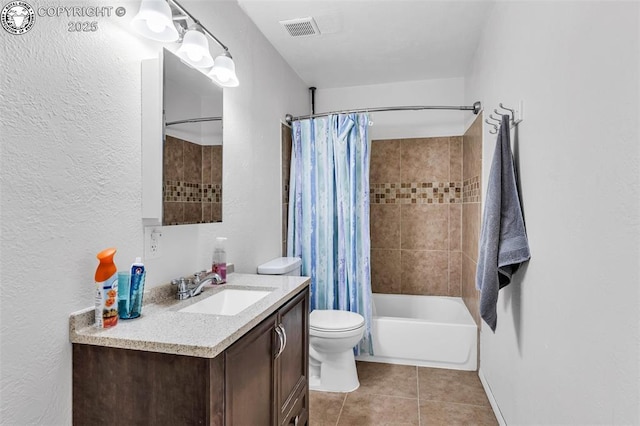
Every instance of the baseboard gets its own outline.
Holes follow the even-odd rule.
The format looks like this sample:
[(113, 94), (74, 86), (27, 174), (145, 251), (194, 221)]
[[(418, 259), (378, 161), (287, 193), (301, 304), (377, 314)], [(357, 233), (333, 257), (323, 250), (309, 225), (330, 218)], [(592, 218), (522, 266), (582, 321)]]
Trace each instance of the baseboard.
[(486, 379), (483, 373), (481, 367), (478, 371), (478, 375), (486, 394), (488, 398), (493, 411), (500, 426), (506, 426), (507, 424), (502, 415), (496, 400)]

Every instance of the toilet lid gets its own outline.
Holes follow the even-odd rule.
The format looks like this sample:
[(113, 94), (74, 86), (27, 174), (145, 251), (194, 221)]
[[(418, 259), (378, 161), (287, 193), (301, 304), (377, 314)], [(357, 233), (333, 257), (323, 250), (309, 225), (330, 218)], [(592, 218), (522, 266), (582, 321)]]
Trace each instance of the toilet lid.
[(359, 314), (350, 311), (332, 310), (320, 310), (316, 309), (310, 313), (309, 321), (310, 323), (310, 328), (319, 331), (344, 331), (353, 330), (362, 327), (364, 324), (364, 318)]

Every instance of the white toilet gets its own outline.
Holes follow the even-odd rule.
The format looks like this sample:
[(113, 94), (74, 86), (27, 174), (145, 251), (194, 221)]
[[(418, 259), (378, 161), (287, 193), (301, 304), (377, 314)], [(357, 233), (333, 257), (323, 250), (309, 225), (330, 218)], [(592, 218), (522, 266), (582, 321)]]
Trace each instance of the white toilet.
[[(364, 317), (354, 312), (335, 310), (322, 310), (316, 309), (310, 313), (309, 322), (309, 386), (311, 390), (333, 392), (350, 392), (356, 390), (359, 386), (353, 348), (362, 339), (364, 332)], [(281, 275), (300, 275), (301, 265), (301, 259), (294, 257), (284, 257), (275, 259), (258, 267), (258, 274)]]
[(354, 312), (335, 310), (315, 310), (310, 313), (309, 321), (310, 325), (309, 336), (310, 345), (309, 350), (309, 362), (310, 390), (333, 392), (350, 392), (356, 390), (359, 385), (353, 349), (363, 337), (364, 331), (364, 317)]

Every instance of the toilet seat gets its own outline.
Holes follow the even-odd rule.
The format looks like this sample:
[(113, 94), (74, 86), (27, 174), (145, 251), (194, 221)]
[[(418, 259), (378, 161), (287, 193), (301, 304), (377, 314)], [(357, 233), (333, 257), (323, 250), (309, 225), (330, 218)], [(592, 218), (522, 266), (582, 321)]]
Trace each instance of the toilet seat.
[(323, 334), (328, 333), (340, 333), (358, 330), (364, 326), (364, 317), (354, 312), (338, 310), (320, 310), (316, 309), (310, 313), (309, 322), (310, 331), (315, 331)]

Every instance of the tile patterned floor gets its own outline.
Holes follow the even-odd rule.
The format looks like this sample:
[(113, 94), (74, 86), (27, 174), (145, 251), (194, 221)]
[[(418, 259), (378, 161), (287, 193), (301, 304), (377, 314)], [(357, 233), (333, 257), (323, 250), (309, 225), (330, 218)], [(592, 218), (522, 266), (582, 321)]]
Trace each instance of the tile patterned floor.
[(360, 388), (351, 393), (310, 392), (310, 409), (309, 426), (405, 425), (494, 425), (498, 424), (476, 372), (450, 370), (366, 362), (357, 362)]

